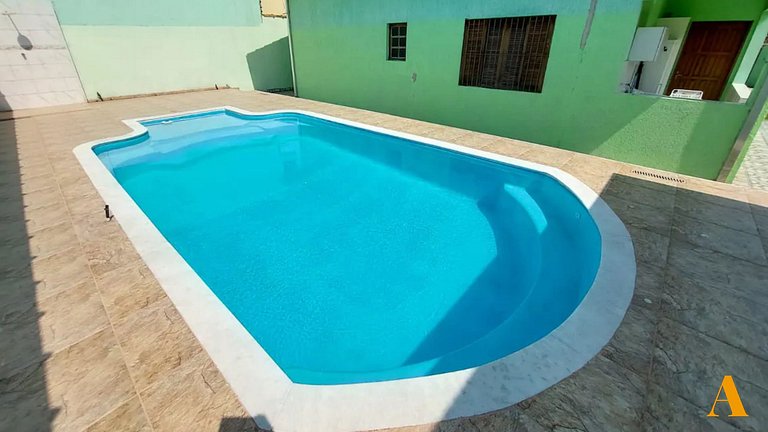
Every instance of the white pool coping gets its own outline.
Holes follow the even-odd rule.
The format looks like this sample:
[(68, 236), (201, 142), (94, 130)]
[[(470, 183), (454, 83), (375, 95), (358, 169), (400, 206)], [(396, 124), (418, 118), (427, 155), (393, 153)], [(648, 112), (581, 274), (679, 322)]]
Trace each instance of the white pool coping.
[[(632, 241), (623, 223), (600, 197), (581, 181), (560, 169), (444, 142), (302, 110), (277, 110), (257, 113), (226, 106), (180, 113), (126, 120), (132, 132), (121, 136), (85, 143), (72, 150), (142, 258), (237, 395), (245, 408), (261, 427), (278, 431), (346, 431), (379, 429), (431, 423), (443, 420), (480, 414), (508, 407), (543, 391), (581, 368), (607, 344), (624, 317), (634, 292), (636, 265)], [(297, 113), (394, 136), (538, 171), (553, 177), (574, 193), (594, 218), (602, 239), (601, 263), (592, 287), (570, 317), (544, 338), (510, 355), (479, 367), (437, 375), (382, 382), (324, 386), (293, 383), (163, 236), (116, 180), (92, 150), (94, 146), (143, 134), (147, 130), (139, 122), (228, 109), (244, 115)]]

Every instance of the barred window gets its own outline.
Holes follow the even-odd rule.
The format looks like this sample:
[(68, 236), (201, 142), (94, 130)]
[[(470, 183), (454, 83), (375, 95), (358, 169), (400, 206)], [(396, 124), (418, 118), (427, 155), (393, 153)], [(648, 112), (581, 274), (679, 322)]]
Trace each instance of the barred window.
[(556, 17), (555, 15), (508, 18), (478, 19), (466, 20), (459, 81), (459, 85), (541, 93), (542, 89)]
[(407, 23), (393, 23), (388, 25), (388, 60), (406, 61), (406, 47)]

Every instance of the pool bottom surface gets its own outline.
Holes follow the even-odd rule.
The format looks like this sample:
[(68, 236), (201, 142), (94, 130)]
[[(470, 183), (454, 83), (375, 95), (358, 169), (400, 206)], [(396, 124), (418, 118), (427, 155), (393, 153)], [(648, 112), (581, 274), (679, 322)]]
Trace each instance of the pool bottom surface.
[(127, 143), (97, 148), (98, 155), (158, 229), (294, 382), (309, 384), (335, 384), (376, 381), (422, 376), (473, 367), (503, 357), (543, 337), (566, 319), (587, 292), (599, 263), (599, 235), (587, 211), (570, 192), (548, 176), (299, 115), (279, 115), (249, 119), (224, 113), (167, 123), (148, 124), (149, 136)]

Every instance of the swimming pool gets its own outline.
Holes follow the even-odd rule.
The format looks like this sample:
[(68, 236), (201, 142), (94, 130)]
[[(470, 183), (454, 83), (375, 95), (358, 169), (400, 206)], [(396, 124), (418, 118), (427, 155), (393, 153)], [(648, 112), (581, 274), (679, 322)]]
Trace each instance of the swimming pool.
[[(309, 113), (279, 112), (258, 115), (229, 108), (129, 122), (136, 131), (129, 137), (79, 147), (75, 152), (127, 233), (189, 324), (248, 408), (245, 395), (232, 380), (237, 359), (222, 351), (246, 351), (272, 367), (268, 374), (277, 387), (337, 396), (357, 387), (409, 394), (415, 384), (439, 392), (441, 382), (458, 384), (485, 368), (546, 346), (559, 331), (574, 331), (593, 352), (584, 354), (579, 340), (560, 340), (576, 352), (559, 355), (581, 357), (595, 355), (594, 341), (609, 338), (627, 307), (634, 280), (634, 258), (625, 228), (590, 190), (562, 172), (465, 149)], [(598, 316), (583, 316), (594, 325), (578, 328), (568, 325), (586, 307)], [(238, 332), (236, 345), (205, 340), (224, 336), (215, 329)], [(188, 292), (173, 294), (187, 284), (200, 285), (198, 298)], [(203, 309), (211, 315), (205, 324), (195, 323)], [(613, 298), (601, 298), (600, 289), (612, 290)], [(610, 268), (613, 260), (625, 275)], [(371, 427), (397, 426), (376, 422)], [(255, 367), (240, 362), (238, 369)], [(601, 288), (609, 278), (613, 286)], [(530, 363), (531, 371), (543, 365)]]

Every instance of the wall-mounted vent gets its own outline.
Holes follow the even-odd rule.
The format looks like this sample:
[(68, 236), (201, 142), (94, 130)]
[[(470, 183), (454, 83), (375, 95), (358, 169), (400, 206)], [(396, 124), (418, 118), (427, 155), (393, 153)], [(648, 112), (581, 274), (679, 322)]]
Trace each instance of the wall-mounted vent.
[(669, 181), (679, 183), (685, 183), (685, 180), (679, 177), (675, 176), (650, 172), (636, 169), (633, 169), (631, 172), (639, 175), (656, 179), (661, 180)]

